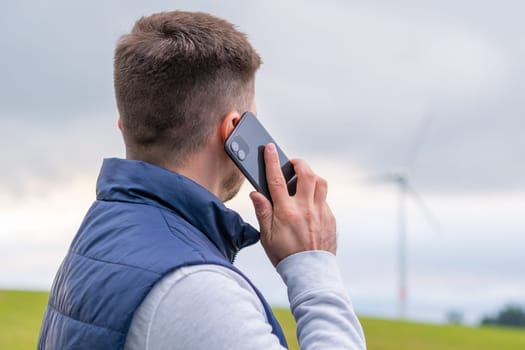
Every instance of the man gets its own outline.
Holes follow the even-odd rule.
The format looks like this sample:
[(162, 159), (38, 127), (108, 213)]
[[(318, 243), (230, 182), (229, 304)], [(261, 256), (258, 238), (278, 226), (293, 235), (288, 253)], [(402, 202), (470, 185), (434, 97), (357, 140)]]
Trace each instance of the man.
[(130, 33), (121, 38), (115, 51), (114, 78), (117, 103), (120, 115), (119, 124), (126, 147), (126, 159), (105, 159), (97, 184), (97, 199), (88, 212), (56, 276), (42, 325), (39, 343), (39, 349), (281, 349), (287, 345), (282, 331), (269, 306), (255, 286), (233, 264), (236, 252), (260, 239), (267, 255), (287, 285), (292, 311), (297, 321), (297, 334), (302, 349), (364, 348), (364, 336), (343, 286), (335, 260), (336, 243), (335, 220), (326, 202), (327, 182), (313, 173), (303, 160), (292, 161), (298, 177), (296, 195), (289, 197), (273, 144), (265, 148), (266, 169), (273, 206), (261, 193), (250, 194), (260, 226), (260, 233), (222, 204), (236, 195), (244, 178), (224, 151), (224, 142), (246, 110), (255, 113), (254, 80), (261, 59), (244, 36), (227, 22), (205, 13), (175, 12), (161, 13), (139, 19)]

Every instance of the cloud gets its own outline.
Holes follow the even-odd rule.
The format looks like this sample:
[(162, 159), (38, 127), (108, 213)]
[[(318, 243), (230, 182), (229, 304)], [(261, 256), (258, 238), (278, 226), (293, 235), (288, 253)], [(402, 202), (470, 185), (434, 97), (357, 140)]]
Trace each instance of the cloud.
[[(284, 32), (268, 46), (268, 54), (264, 55), (267, 66), (272, 66), (271, 72), (263, 71), (259, 79), (262, 96), (261, 117), (269, 119), (270, 127), (297, 152), (322, 154), (351, 160), (372, 174), (399, 168), (412, 147), (422, 118), (431, 117), (432, 122), (414, 170), (418, 183), (434, 191), (476, 191), (513, 190), (524, 187), (525, 164), (515, 161), (525, 147), (525, 141), (517, 131), (523, 128), (523, 106), (518, 101), (515, 88), (524, 78), (515, 56), (523, 53), (523, 45), (517, 44), (502, 47), (495, 38), (476, 28), (429, 11), (419, 11), (416, 17), (379, 8), (312, 8), (295, 15), (292, 30)], [(269, 27), (283, 28), (283, 18), (278, 18)]]
[[(525, 45), (518, 34), (524, 30), (511, 9), (475, 3), (479, 10), (472, 14), (468, 5), (449, 2), (430, 2), (424, 6), (393, 5), (388, 2), (359, 3), (333, 2), (258, 2), (242, 3), (225, 1), (219, 5), (177, 2), (179, 8), (207, 11), (226, 18), (247, 33), (265, 62), (257, 78), (259, 116), (291, 156), (310, 158), (323, 155), (330, 161), (360, 168), (363, 173), (373, 175), (399, 168), (412, 148), (421, 118), (431, 115), (432, 123), (410, 175), (426, 191), (455, 193), (459, 191), (473, 192), (512, 191), (525, 189), (525, 163), (518, 160), (524, 157), (525, 140), (522, 136), (524, 109), (520, 94), (525, 83), (524, 62)], [(66, 177), (80, 169), (72, 159), (91, 158), (102, 153), (96, 136), (113, 138), (106, 150), (121, 150), (120, 137), (110, 133), (116, 113), (112, 85), (112, 62), (113, 48), (118, 36), (128, 31), (139, 16), (174, 7), (171, 1), (145, 5), (139, 1), (75, 4), (65, 1), (52, 1), (43, 6), (30, 1), (8, 1), (8, 10), (2, 14), (0, 44), (9, 54), (2, 57), (0, 92), (0, 118), (4, 130), (10, 130), (11, 136), (0, 141), (3, 149), (28, 141), (28, 146), (21, 145), (17, 156), (2, 156), (13, 175), (0, 176), (8, 187), (21, 189), (28, 180)], [(58, 167), (53, 155), (75, 149), (77, 153)], [(509, 16), (510, 20), (493, 17), (493, 11)], [(36, 146), (47, 151), (47, 157), (36, 153)], [(26, 135), (41, 135), (40, 142), (33, 141)], [(89, 136), (85, 137), (74, 129), (87, 129)], [(89, 161), (90, 167), (98, 168), (98, 162)], [(101, 121), (92, 125), (92, 117)], [(516, 14), (521, 5), (514, 4)]]
[(45, 5), (32, 1), (8, 1), (8, 11), (4, 11), (1, 26), (0, 44), (3, 48), (3, 58), (2, 81), (0, 85), (1, 107), (2, 117), (21, 115), (30, 119), (61, 120), (71, 118), (71, 114), (106, 111), (114, 108), (112, 93), (112, 51), (107, 49), (115, 40), (111, 27), (117, 24), (108, 21), (103, 12), (97, 6), (86, 3), (72, 5), (68, 2), (48, 1)]
[(2, 123), (3, 137), (1, 141), (3, 151), (0, 160), (3, 165), (3, 170), (0, 174), (0, 181), (2, 185), (0, 193), (9, 194), (15, 197), (24, 197), (31, 194), (42, 194), (56, 189), (69, 183), (79, 176), (90, 175), (95, 183), (98, 170), (104, 157), (124, 156), (124, 150), (116, 123), (117, 115), (109, 116), (105, 115), (101, 116), (87, 114), (85, 115), (73, 115), (67, 120), (37, 120), (29, 118), (6, 118)]

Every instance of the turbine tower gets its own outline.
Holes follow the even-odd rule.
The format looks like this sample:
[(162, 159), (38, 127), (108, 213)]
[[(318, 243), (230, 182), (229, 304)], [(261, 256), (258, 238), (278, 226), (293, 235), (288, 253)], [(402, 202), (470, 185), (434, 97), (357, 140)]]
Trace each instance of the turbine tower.
[(399, 315), (402, 319), (406, 318), (407, 285), (406, 267), (407, 263), (406, 258), (406, 194), (408, 181), (408, 177), (404, 173), (400, 172), (394, 175), (393, 180), (398, 186), (398, 220), (397, 224), (398, 236), (398, 281)]
[(425, 204), (422, 198), (411, 184), (409, 178), (408, 171), (414, 167), (416, 159), (424, 140), (426, 133), (431, 121), (430, 116), (422, 119), (420, 127), (413, 144), (413, 147), (409, 150), (408, 155), (405, 159), (404, 166), (399, 170), (379, 176), (377, 180), (384, 182), (394, 183), (398, 191), (397, 214), (397, 240), (398, 238), (397, 251), (398, 285), (398, 311), (400, 319), (406, 319), (407, 313), (408, 288), (407, 281), (407, 197), (411, 196), (427, 221), (434, 231), (440, 232), (440, 225)]

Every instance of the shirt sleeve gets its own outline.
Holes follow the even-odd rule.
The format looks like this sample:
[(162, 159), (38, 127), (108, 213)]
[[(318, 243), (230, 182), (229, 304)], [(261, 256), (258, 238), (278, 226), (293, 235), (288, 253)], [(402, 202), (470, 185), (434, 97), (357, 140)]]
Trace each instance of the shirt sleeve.
[[(135, 314), (126, 342), (125, 350), (146, 349), (258, 349), (279, 350), (283, 349), (266, 318), (266, 314), (261, 302), (250, 285), (243, 277), (231, 270), (221, 266), (211, 265), (198, 265), (181, 268), (165, 277), (153, 288)], [(364, 349), (364, 339), (361, 328), (343, 287), (338, 273), (326, 273), (326, 269), (332, 269), (335, 262), (333, 255), (317, 252), (304, 252), (289, 257), (278, 264), (278, 270), (288, 287), (288, 291), (293, 313), (297, 321), (297, 333), (301, 349)], [(313, 272), (305, 273), (306, 265), (316, 265)]]
[(359, 321), (355, 313), (350, 299), (344, 287), (338, 266), (334, 255), (328, 252), (320, 251), (310, 251), (296, 254), (288, 257), (278, 264), (277, 269), (287, 286), (290, 306), (297, 323), (297, 336), (301, 349), (366, 349), (365, 337)]

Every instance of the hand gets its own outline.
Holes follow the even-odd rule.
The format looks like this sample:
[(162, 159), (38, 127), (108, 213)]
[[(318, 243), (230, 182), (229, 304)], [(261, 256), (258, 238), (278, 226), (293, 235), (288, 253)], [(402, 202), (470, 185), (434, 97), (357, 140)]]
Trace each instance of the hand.
[(250, 194), (260, 226), (261, 242), (274, 267), (283, 259), (295, 253), (311, 250), (322, 250), (336, 254), (336, 223), (335, 218), (326, 202), (327, 190), (327, 181), (317, 176), (303, 160), (291, 160), (297, 175), (297, 190), (295, 196), (289, 196), (285, 180), (282, 173), (275, 145), (269, 143), (265, 148), (264, 153), (268, 186), (273, 202), (273, 206), (265, 196), (258, 192), (254, 192)]

